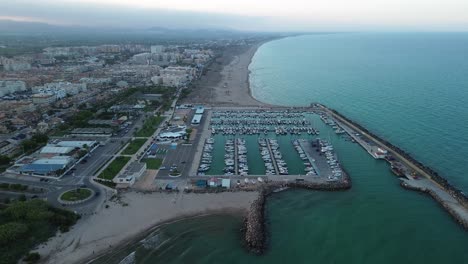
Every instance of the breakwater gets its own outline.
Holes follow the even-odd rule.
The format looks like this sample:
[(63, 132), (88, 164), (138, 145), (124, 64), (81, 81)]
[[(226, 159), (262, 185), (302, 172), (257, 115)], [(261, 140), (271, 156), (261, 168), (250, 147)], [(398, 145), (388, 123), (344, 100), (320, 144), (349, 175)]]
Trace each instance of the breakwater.
[(277, 190), (296, 189), (303, 189), (321, 191), (342, 191), (350, 189), (352, 185), (351, 179), (347, 173), (345, 173), (341, 181), (321, 183), (303, 181), (287, 182), (270, 182), (262, 186), (260, 189), (258, 198), (252, 203), (249, 211), (244, 219), (243, 226), (241, 230), (246, 248), (250, 252), (259, 255), (263, 254), (267, 247), (267, 237), (265, 209), (267, 198), (269, 196)]
[(343, 120), (352, 125), (364, 133), (375, 139), (379, 143), (401, 156), (421, 171), (425, 173), (429, 178), (438, 184), (446, 191), (464, 206), (468, 206), (468, 197), (461, 190), (450, 184), (448, 180), (441, 176), (434, 170), (428, 166), (425, 165), (411, 156), (411, 155), (406, 152), (398, 147), (374, 134), (354, 121), (351, 120), (341, 114), (337, 111), (333, 109), (328, 108), (323, 105), (319, 105), (323, 108), (331, 112), (336, 117), (338, 117)]
[(401, 180), (400, 185), (400, 186), (406, 189), (420, 192), (428, 195), (438, 202), (438, 204), (442, 206), (452, 217), (452, 218), (466, 230), (468, 230), (468, 221), (466, 220), (450, 206), (435, 192), (431, 190), (424, 188), (413, 186)]

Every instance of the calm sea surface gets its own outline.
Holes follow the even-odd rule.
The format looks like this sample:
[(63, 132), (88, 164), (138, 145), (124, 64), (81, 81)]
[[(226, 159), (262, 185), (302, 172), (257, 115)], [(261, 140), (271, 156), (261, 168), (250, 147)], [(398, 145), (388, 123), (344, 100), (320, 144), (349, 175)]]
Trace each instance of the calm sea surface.
[[(313, 102), (320, 102), (336, 109), (407, 151), (445, 176), (454, 184), (468, 192), (468, 34), (337, 34), (302, 36), (269, 42), (259, 49), (250, 65), (252, 91), (257, 99), (270, 103), (285, 105), (307, 105)], [(104, 259), (98, 263), (116, 263), (135, 250), (138, 263), (347, 263), (468, 263), (468, 232), (464, 231), (429, 197), (399, 188), (398, 180), (390, 171), (385, 162), (374, 160), (359, 146), (330, 133), (332, 142), (342, 163), (353, 179), (353, 187), (350, 191), (335, 193), (300, 191), (290, 191), (273, 195), (267, 203), (268, 226), (270, 231), (269, 251), (262, 257), (249, 255), (241, 246), (239, 229), (243, 220), (239, 217), (218, 215), (191, 219), (163, 226), (150, 235), (152, 246), (145, 248), (139, 243)], [(330, 130), (321, 123), (316, 121), (322, 135), (327, 135)]]

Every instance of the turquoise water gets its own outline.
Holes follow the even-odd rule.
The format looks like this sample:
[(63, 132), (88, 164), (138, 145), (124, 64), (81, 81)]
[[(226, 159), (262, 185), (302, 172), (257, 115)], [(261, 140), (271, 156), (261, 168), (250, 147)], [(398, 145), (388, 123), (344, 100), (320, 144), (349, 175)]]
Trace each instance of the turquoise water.
[(252, 72), (250, 80), (254, 97), (266, 102), (284, 105), (308, 105), (312, 102), (320, 102), (334, 108), (400, 147), (439, 172), (463, 190), (468, 191), (468, 107), (468, 33), (447, 33), (363, 34), (342, 34), (314, 35), (288, 38), (270, 42), (262, 46), (255, 55), (249, 68)]
[[(321, 102), (342, 112), (431, 166), (458, 186), (468, 191), (468, 180), (465, 174), (468, 168), (468, 141), (464, 133), (468, 131), (468, 34), (332, 34), (288, 38), (270, 42), (262, 46), (256, 54), (250, 67), (253, 93), (259, 100), (284, 105), (307, 105), (311, 102)], [(137, 250), (137, 263), (344, 263), (468, 263), (468, 232), (462, 230), (438, 204), (427, 196), (402, 189), (386, 163), (372, 159), (361, 147), (331, 133), (331, 140), (344, 167), (353, 179), (353, 187), (350, 191), (333, 193), (301, 191), (290, 191), (273, 195), (267, 203), (268, 226), (270, 233), (268, 253), (260, 257), (248, 254), (241, 246), (239, 230), (242, 219), (234, 216), (212, 216), (186, 220), (162, 227), (155, 232), (165, 242), (151, 250), (141, 249), (137, 243), (122, 255)], [(328, 135), (329, 128), (318, 122), (321, 135)], [(119, 263), (112, 258), (105, 263)]]

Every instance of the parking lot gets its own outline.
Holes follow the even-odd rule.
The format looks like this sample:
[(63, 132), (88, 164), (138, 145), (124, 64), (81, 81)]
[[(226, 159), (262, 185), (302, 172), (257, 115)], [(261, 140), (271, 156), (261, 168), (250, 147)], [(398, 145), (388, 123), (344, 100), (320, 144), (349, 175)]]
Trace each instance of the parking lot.
[[(158, 145), (159, 148), (163, 148), (167, 149), (167, 152), (161, 168), (158, 173), (156, 179), (173, 178), (169, 176), (172, 167), (172, 169), (176, 168), (182, 174), (179, 178), (184, 178), (189, 176), (192, 165), (192, 162), (197, 162), (194, 159), (199, 140), (205, 124), (207, 118), (205, 114), (201, 121), (199, 125), (195, 126), (196, 130), (194, 140), (189, 144), (185, 144), (185, 140), (179, 140), (176, 147), (172, 148), (170, 144), (164, 145)], [(189, 116), (192, 117), (192, 111)]]

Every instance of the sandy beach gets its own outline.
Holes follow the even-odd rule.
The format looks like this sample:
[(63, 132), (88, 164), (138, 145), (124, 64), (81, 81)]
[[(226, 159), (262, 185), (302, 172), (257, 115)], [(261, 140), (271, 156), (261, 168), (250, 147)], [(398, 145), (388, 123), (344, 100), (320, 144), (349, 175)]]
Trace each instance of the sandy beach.
[(208, 68), (206, 75), (194, 83), (192, 94), (187, 97), (183, 102), (201, 104), (206, 104), (216, 106), (268, 106), (268, 105), (253, 98), (250, 91), (249, 80), (249, 72), (248, 68), (255, 53), (259, 47), (265, 43), (265, 41), (256, 44), (234, 47), (230, 47), (214, 62)]
[[(258, 192), (229, 192), (214, 194), (182, 194), (152, 193), (146, 194), (133, 192), (121, 194), (119, 201), (101, 201), (93, 215), (85, 216), (67, 233), (58, 235), (47, 242), (39, 246), (37, 251), (42, 255), (41, 263), (86, 263), (137, 238), (146, 234), (154, 227), (164, 222), (187, 216), (232, 211), (244, 212), (258, 196)], [(194, 83), (193, 92), (182, 102), (199, 103), (218, 106), (269, 106), (258, 101), (251, 96), (249, 84), (249, 72), (248, 67), (256, 51), (264, 42), (260, 42), (253, 45), (230, 47), (209, 67), (209, 71), (199, 80)]]
[(110, 208), (103, 208), (95, 214), (80, 220), (68, 233), (62, 234), (53, 238), (45, 244), (41, 245), (38, 250), (42, 257), (41, 263), (59, 264), (64, 263), (85, 263), (123, 244), (147, 233), (154, 226), (169, 220), (192, 215), (205, 214), (226, 211), (235, 211), (244, 212), (258, 195), (258, 192), (229, 192), (214, 194), (154, 193), (149, 194), (130, 192), (121, 195), (119, 201), (107, 202)]

